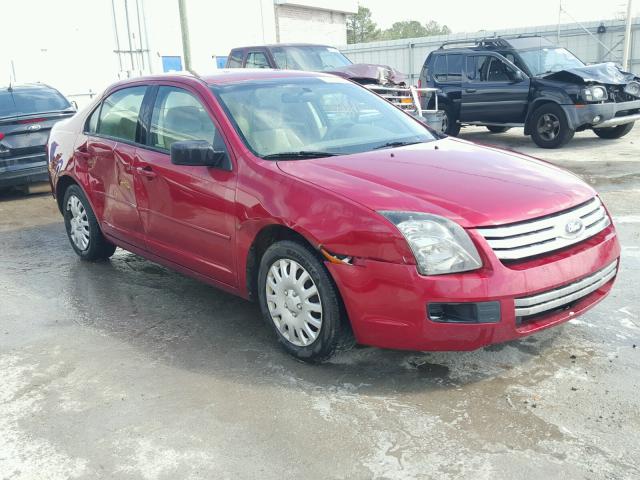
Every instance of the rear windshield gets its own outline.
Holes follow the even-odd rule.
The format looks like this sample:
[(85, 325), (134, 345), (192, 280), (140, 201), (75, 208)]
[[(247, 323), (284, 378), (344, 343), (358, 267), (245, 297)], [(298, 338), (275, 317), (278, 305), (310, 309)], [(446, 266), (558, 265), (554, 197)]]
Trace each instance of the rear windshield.
[(32, 114), (67, 110), (72, 108), (68, 101), (59, 93), (53, 89), (41, 88), (15, 89), (9, 91), (8, 89), (0, 90), (0, 118), (5, 117), (25, 115)]

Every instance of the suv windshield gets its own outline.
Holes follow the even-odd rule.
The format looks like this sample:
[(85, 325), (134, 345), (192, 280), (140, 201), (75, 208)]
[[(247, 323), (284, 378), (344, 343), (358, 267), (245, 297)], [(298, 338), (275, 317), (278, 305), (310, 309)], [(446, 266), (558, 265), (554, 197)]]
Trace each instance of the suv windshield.
[(0, 90), (0, 118), (5, 117), (26, 115), (40, 113), (52, 112), (68, 110), (72, 108), (68, 101), (59, 93), (55, 90), (47, 88), (18, 88), (11, 90), (6, 89)]
[(271, 51), (278, 69), (288, 69), (310, 71), (329, 71), (336, 68), (350, 65), (352, 62), (335, 48), (322, 46), (283, 46), (279, 47), (273, 47)]
[(563, 48), (535, 48), (537, 49), (521, 50), (518, 52), (533, 76), (536, 76), (553, 73), (570, 68), (583, 67), (584, 63), (567, 50)]
[(377, 95), (361, 87), (336, 77), (317, 78), (300, 78), (245, 82), (237, 84), (212, 87), (247, 146), (259, 157), (278, 159), (310, 158), (363, 152), (381, 148), (390, 148), (403, 145), (430, 141), (435, 139), (428, 129)]

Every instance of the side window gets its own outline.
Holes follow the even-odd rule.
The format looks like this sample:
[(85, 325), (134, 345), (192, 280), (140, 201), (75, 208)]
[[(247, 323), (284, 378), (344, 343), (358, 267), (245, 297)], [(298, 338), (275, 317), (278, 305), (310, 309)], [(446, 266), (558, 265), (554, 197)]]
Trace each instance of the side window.
[(231, 54), (228, 59), (226, 64), (226, 68), (241, 68), (242, 66), (242, 50), (236, 50), (231, 52)]
[(447, 56), (447, 82), (460, 82), (462, 78), (462, 62), (463, 56), (459, 54), (452, 54)]
[(139, 112), (147, 87), (143, 86), (137, 86), (119, 90), (110, 95), (104, 102), (100, 111), (99, 122), (97, 126), (97, 130), (99, 134), (124, 140), (135, 141)]
[(225, 150), (224, 143), (211, 118), (199, 100), (189, 92), (179, 88), (163, 86), (159, 88), (151, 119), (149, 142), (150, 146), (164, 150), (169, 151), (171, 144), (178, 141), (193, 140), (205, 140), (211, 143), (216, 150)]
[(513, 73), (511, 69), (508, 65), (498, 58), (492, 57), (489, 67), (487, 77), (488, 81), (502, 82), (506, 82), (512, 80)]
[(445, 55), (437, 55), (434, 62), (433, 72), (433, 76), (434, 80), (439, 81), (446, 81), (447, 71), (447, 64)]
[(469, 80), (474, 81), (486, 81), (486, 72), (488, 68), (488, 60), (492, 57), (475, 55), (467, 57), (466, 62), (466, 75)]
[(245, 67), (248, 68), (270, 68), (266, 57), (264, 53), (260, 52), (250, 52), (247, 56)]
[(97, 132), (98, 120), (100, 113), (100, 105), (98, 105), (88, 118), (86, 121), (84, 131), (87, 133), (94, 134)]

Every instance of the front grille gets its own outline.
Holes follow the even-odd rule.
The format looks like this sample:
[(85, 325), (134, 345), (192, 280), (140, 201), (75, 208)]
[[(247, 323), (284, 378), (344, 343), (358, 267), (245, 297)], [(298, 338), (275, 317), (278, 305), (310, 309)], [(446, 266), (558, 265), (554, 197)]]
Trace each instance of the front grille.
[(610, 220), (598, 196), (593, 199), (579, 206), (551, 215), (529, 221), (496, 227), (480, 228), (476, 230), (484, 237), (499, 259), (507, 261), (518, 260), (544, 254), (578, 243), (591, 237), (603, 230), (610, 224)]
[(369, 84), (365, 86), (396, 106), (406, 111), (411, 112), (416, 110), (415, 103), (411, 91), (408, 87), (401, 87), (385, 86), (374, 84)]
[(531, 296), (515, 299), (515, 316), (519, 318), (537, 315), (556, 309), (562, 306), (570, 304), (582, 298), (595, 291), (605, 284), (615, 276), (617, 272), (617, 261), (614, 261), (606, 267), (591, 275), (568, 285)]

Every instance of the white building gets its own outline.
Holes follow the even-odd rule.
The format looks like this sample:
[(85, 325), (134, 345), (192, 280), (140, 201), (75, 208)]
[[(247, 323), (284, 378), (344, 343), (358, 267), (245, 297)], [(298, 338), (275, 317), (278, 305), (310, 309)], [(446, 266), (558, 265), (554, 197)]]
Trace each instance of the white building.
[[(35, 0), (28, 2), (13, 2), (0, 33), (0, 84), (35, 82), (48, 83), (82, 104), (88, 100), (90, 91), (94, 94), (115, 80), (139, 75), (180, 69), (184, 66), (178, 4), (178, 0)], [(286, 42), (303, 42), (339, 45), (346, 43), (346, 15), (357, 12), (357, 0), (186, 0), (193, 69), (199, 73), (206, 73), (216, 69), (233, 47)]]

